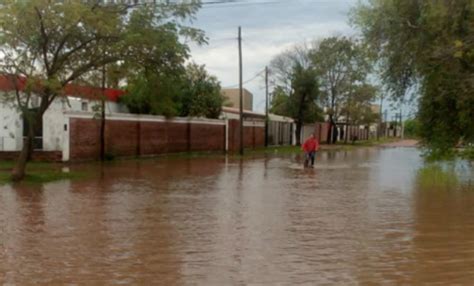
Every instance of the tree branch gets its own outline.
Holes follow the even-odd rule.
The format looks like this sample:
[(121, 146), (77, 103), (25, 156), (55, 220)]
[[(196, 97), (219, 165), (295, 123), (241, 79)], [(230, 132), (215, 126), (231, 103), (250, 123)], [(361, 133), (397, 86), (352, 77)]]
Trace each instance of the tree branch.
[(37, 14), (40, 25), (40, 30), (42, 38), (43, 36), (42, 46), (43, 58), (45, 65), (46, 70), (49, 75), (50, 70), (49, 59), (48, 61), (47, 53), (48, 49), (47, 47), (49, 42), (49, 38), (46, 32), (42, 15), (38, 8), (38, 7), (35, 6), (34, 8)]

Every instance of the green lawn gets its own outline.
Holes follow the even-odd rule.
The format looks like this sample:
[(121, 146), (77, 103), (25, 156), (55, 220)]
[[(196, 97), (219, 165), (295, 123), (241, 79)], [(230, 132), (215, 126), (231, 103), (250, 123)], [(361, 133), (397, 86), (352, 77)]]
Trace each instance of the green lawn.
[[(30, 162), (27, 167), (27, 174), (23, 182), (26, 183), (38, 184), (50, 182), (59, 180), (72, 179), (83, 178), (86, 174), (75, 172), (64, 172), (62, 164), (55, 163), (35, 162)], [(14, 165), (14, 161), (0, 161), (0, 185), (7, 184), (12, 182), (10, 178), (10, 172)]]

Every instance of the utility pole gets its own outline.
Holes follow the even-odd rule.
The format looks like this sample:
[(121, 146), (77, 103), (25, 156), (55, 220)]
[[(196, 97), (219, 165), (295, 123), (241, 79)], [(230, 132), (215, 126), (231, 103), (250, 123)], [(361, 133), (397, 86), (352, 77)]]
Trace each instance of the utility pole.
[(401, 139), (404, 139), (404, 125), (402, 117), (402, 109), (400, 109), (400, 129), (401, 127), (400, 133)]
[(383, 101), (384, 97), (382, 93), (380, 97), (379, 115), (379, 124), (377, 132), (377, 139), (378, 141), (381, 136), (382, 130), (383, 117), (382, 110)]
[(265, 101), (265, 147), (268, 147), (269, 142), (268, 138), (269, 130), (269, 95), (268, 88), (269, 90), (268, 83), (268, 77), (269, 73), (268, 66), (266, 66), (265, 69), (265, 84), (266, 88), (265, 90), (266, 94)]
[(105, 161), (105, 95), (106, 73), (106, 69), (105, 65), (103, 65), (102, 70), (102, 86), (101, 107), (101, 116), (100, 137), (100, 157), (101, 161)]
[(242, 41), (241, 32), (241, 28), (239, 25), (238, 31), (238, 35), (239, 57), (239, 94), (240, 106), (239, 110), (240, 116), (240, 146), (239, 150), (240, 155), (244, 155), (244, 124), (243, 119), (244, 121), (243, 110), (243, 86), (242, 65)]

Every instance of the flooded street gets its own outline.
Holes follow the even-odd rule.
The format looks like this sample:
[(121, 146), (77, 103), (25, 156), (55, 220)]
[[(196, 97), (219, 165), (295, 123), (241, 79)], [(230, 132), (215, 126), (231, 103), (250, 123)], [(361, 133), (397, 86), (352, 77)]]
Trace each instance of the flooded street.
[[(70, 167), (89, 170), (95, 175), (84, 180), (55, 182), (39, 186), (0, 186), (0, 285), (54, 285), (58, 284), (91, 285), (131, 284), (148, 285), (221, 285), (372, 284), (417, 284), (421, 283), (471, 285), (474, 280), (474, 192), (460, 189), (428, 188), (421, 186), (419, 175), (424, 163), (415, 148), (362, 148), (351, 151), (335, 151), (318, 153), (315, 169), (303, 170), (298, 156), (289, 155), (259, 156), (244, 159), (219, 157), (205, 158), (163, 158), (155, 160), (113, 162), (102, 168), (97, 164)], [(473, 169), (460, 166), (461, 180), (473, 178)]]

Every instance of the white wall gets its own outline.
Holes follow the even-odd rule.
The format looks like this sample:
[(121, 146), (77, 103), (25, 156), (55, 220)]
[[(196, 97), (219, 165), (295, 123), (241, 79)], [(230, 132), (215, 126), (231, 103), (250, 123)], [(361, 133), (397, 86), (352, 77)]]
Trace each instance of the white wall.
[[(95, 108), (100, 106), (101, 102), (71, 97), (66, 98), (56, 98), (50, 107), (43, 116), (43, 149), (46, 151), (59, 151), (63, 148), (65, 128), (67, 130), (64, 126), (68, 124), (68, 122), (63, 112), (70, 111), (97, 112), (98, 116), (100, 109)], [(106, 114), (117, 113), (127, 111), (126, 108), (115, 102), (106, 102)]]
[[(67, 122), (63, 112), (70, 111), (81, 111), (94, 112), (94, 106), (100, 106), (100, 101), (94, 101), (72, 97), (66, 98), (56, 98), (43, 116), (43, 149), (47, 151), (59, 151), (63, 149), (64, 126)], [(20, 151), (23, 145), (23, 120), (20, 113), (17, 108), (15, 102), (3, 102), (1, 99), (6, 97), (0, 93), (0, 151)], [(106, 102), (106, 114), (118, 113), (123, 112), (128, 112), (126, 107), (114, 102)], [(83, 106), (87, 110), (82, 110)], [(81, 103), (87, 103), (85, 106)]]
[(18, 111), (14, 105), (10, 102), (0, 102), (0, 151), (13, 151), (21, 149), (22, 145), (22, 139), (23, 121)]

